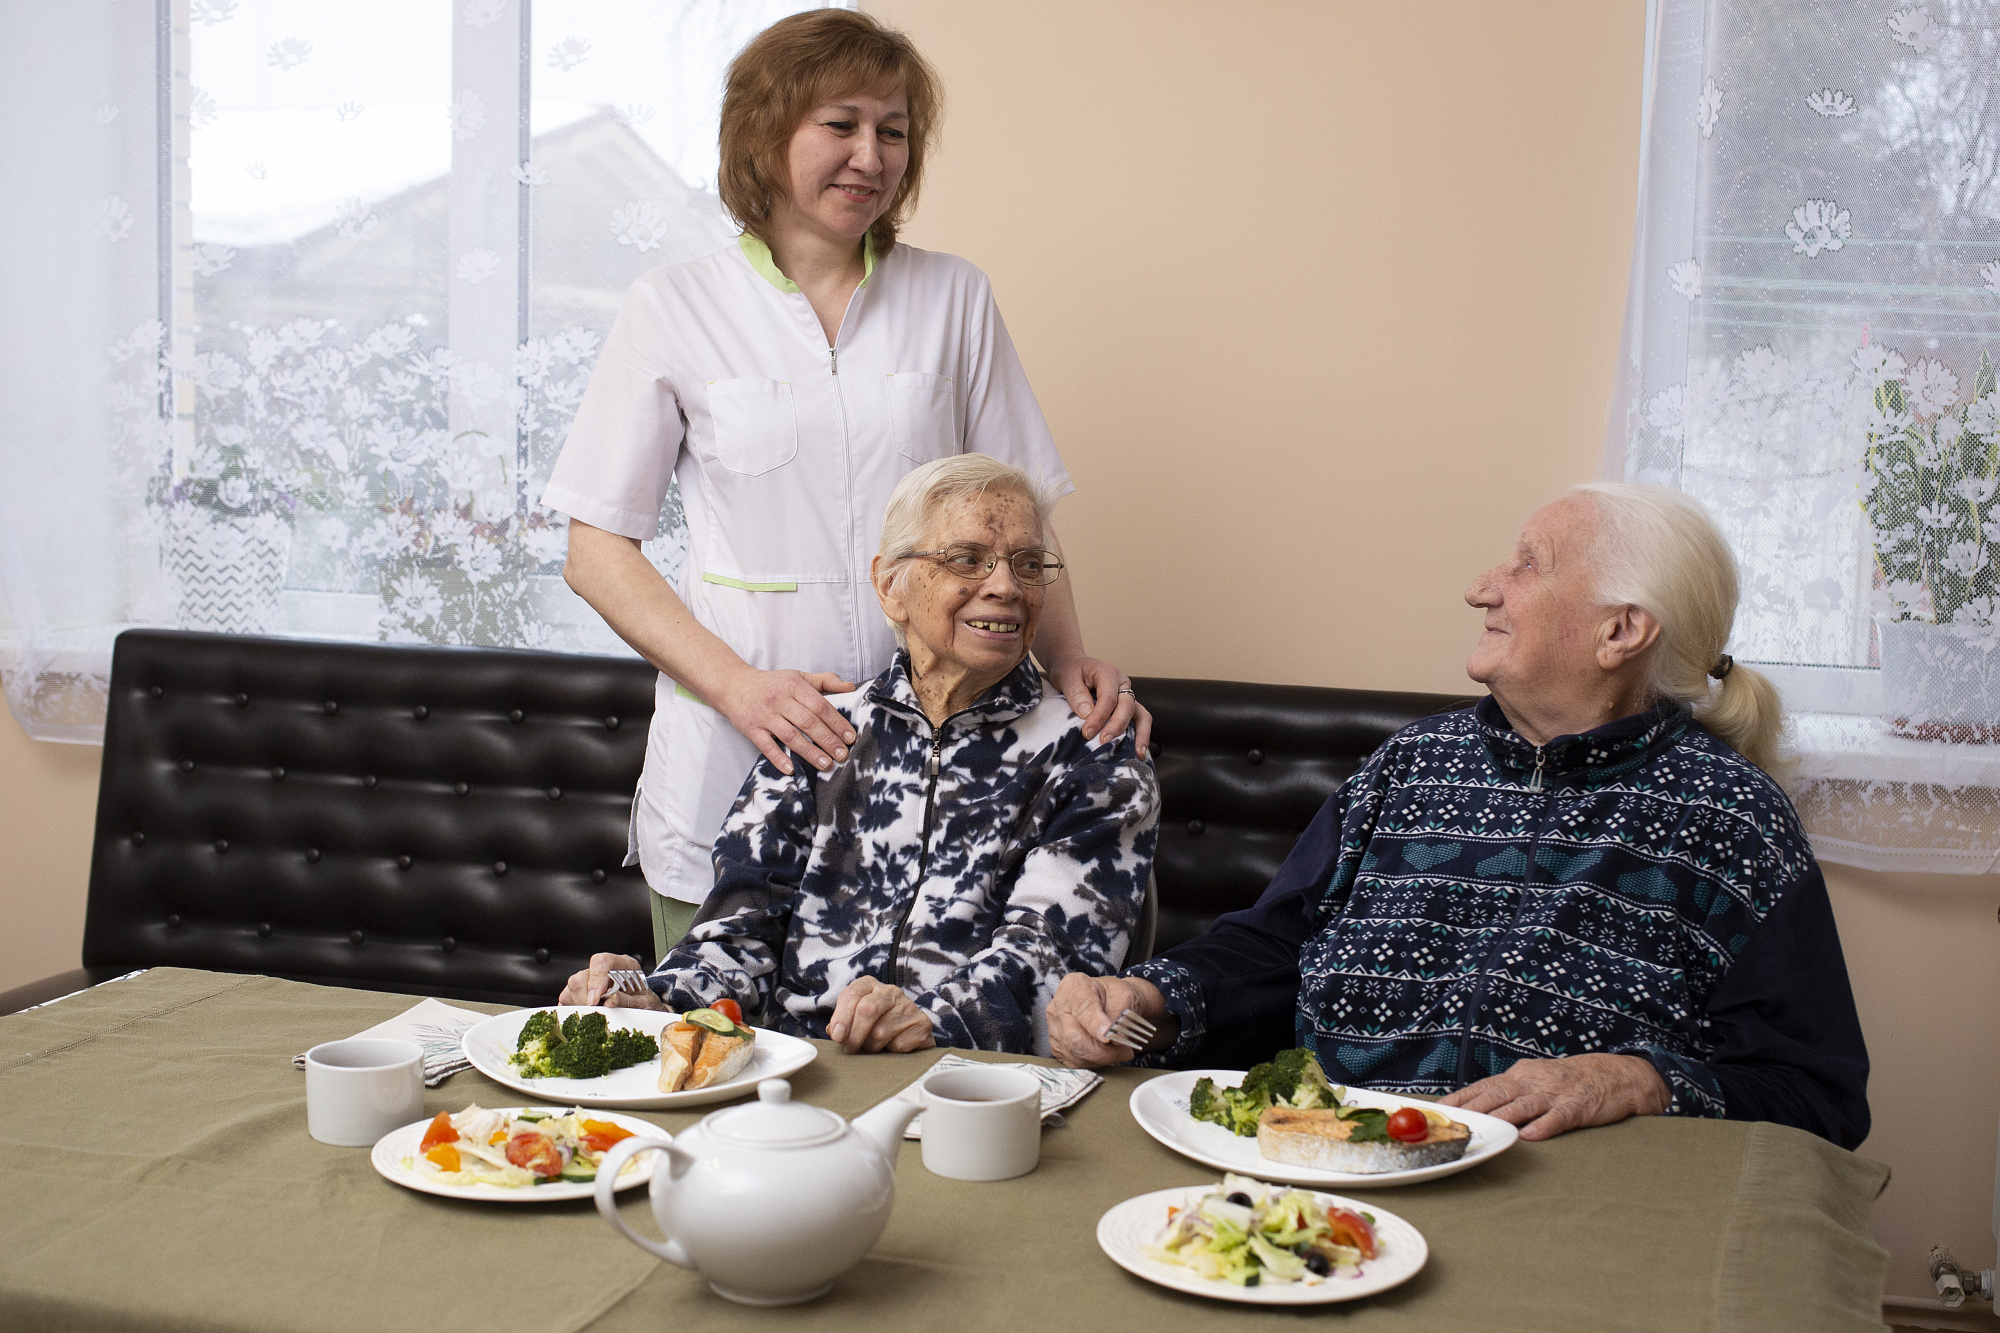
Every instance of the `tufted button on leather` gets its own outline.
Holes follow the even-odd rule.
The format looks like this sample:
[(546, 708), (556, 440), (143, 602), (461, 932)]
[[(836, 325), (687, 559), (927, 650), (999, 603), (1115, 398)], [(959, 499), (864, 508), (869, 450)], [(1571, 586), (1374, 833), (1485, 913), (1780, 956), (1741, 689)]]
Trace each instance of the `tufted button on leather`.
[(195, 762), (190, 758), (183, 758), (180, 762), (179, 767), (183, 773), (191, 773), (195, 771), (196, 766)]
[(604, 720), (604, 724), (607, 730), (615, 731), (619, 729), (621, 722), (619, 717), (614, 716), (607, 716)]
[(1187, 831), (1190, 836), (1201, 836), (1205, 830), (1205, 822), (1198, 818), (1187, 821)]
[(441, 946), (443, 951), (448, 954), (455, 951), (458, 943), (454, 937), (450, 936), (443, 937)]
[(250, 696), (239, 690), (236, 693), (236, 706), (239, 708), (248, 708), (250, 705)]
[(165, 919), (166, 925), (171, 929), (179, 929), (182, 924), (182, 919), (180, 915), (176, 913), (169, 913)]
[(257, 928), (257, 932), (260, 938), (270, 938), (273, 933), (273, 928), (270, 922), (260, 922)]
[(214, 849), (217, 854), (227, 854), (230, 845), (227, 839), (219, 838), (214, 841)]
[(413, 866), (413, 859), (409, 854), (398, 855), (396, 863), (399, 869), (407, 871)]
[[(606, 882), (607, 876), (606, 872), (601, 868), (596, 868), (591, 871), (590, 875), (591, 881), (595, 884), (602, 884)], [(142, 839), (142, 835), (135, 835), (135, 838)]]
[(455, 784), (454, 790), (456, 795), (460, 797), (466, 796), (469, 792), (469, 784), (461, 781)]
[(510, 711), (509, 716), (510, 722), (518, 724), (524, 721), (525, 713), (521, 710), (517, 708)]
[(310, 848), (305, 853), (305, 859), (310, 864), (317, 864), (321, 858), (321, 852), (316, 848)]
[(366, 937), (363, 931), (357, 929), (350, 932), (348, 938), (351, 945), (358, 946), (362, 946), (365, 942)]
[(330, 716), (337, 714), (339, 706), (337, 702), (333, 700), (327, 700), (323, 705), (323, 711), (325, 715)]
[(559, 801), (562, 797), (562, 789), (558, 786), (550, 786), (546, 791), (547, 798), (551, 801)]
[(149, 688), (148, 693), (153, 700), (158, 700), (162, 698), (164, 692), (161, 686), (155, 684)]
[(421, 721), (426, 719), (429, 711), (426, 705), (420, 704), (414, 707), (413, 714), (417, 720)]
[(130, 835), (130, 841), (133, 846), (143, 846), (146, 840), (146, 836), (143, 831), (134, 830)]
[(539, 964), (547, 964), (551, 956), (550, 951), (545, 947), (538, 947), (534, 953), (535, 961)]
[(363, 776), (362, 785), (368, 789), (373, 789), (377, 784), (377, 777), (371, 773)]
[(286, 775), (286, 769), (280, 765), (271, 769), (271, 776), (274, 781), (283, 781)]
[(1264, 762), (1265, 756), (1262, 750), (1257, 748), (1252, 748), (1247, 752), (1246, 759), (1251, 766), (1258, 766)]
[(503, 860), (496, 860), (493, 864), (493, 873), (497, 876), (505, 876), (508, 871), (508, 864)]

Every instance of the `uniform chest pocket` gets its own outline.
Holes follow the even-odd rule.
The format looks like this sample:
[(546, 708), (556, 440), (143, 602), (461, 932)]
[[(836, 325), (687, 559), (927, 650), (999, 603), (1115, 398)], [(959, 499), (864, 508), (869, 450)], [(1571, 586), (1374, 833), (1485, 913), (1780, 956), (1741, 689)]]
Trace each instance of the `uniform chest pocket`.
[(711, 382), (707, 387), (715, 456), (728, 471), (748, 476), (758, 476), (790, 463), (798, 452), (798, 428), (791, 383), (768, 379), (734, 379)]
[(959, 453), (959, 443), (953, 380), (925, 372), (897, 372), (886, 376), (897, 451), (914, 463), (920, 464)]

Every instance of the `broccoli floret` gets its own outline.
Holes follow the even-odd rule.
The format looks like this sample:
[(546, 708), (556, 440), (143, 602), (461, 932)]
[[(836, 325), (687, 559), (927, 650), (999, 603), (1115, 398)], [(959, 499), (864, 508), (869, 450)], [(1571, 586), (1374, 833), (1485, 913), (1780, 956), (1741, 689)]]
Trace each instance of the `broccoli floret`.
[(1330, 1107), (1338, 1104), (1338, 1097), (1312, 1052), (1304, 1048), (1294, 1048), (1277, 1054), (1272, 1061), (1254, 1066), (1246, 1075), (1242, 1085), (1247, 1092), (1261, 1091), (1269, 1097), (1271, 1103), (1304, 1109)]
[(621, 1028), (610, 1031), (608, 1050), (612, 1069), (622, 1068), (647, 1061), (659, 1055), (660, 1049), (657, 1039), (632, 1029)]
[(1260, 1087), (1220, 1089), (1208, 1078), (1199, 1079), (1190, 1096), (1190, 1112), (1193, 1117), (1220, 1125), (1238, 1136), (1255, 1136), (1259, 1115), (1272, 1104), (1268, 1093)]
[(507, 1059), (527, 1077), (552, 1077), (557, 1072), (553, 1062), (554, 1049), (562, 1041), (562, 1034), (556, 1025), (552, 1011), (540, 1011), (530, 1016), (524, 1024), (518, 1037), (516, 1050)]
[(608, 1021), (602, 1013), (571, 1014), (562, 1024), (562, 1041), (552, 1051), (553, 1061), (563, 1076), (578, 1079), (599, 1078), (611, 1070), (608, 1049)]
[(524, 1049), (530, 1041), (540, 1038), (545, 1044), (556, 1038), (557, 1030), (554, 1011), (538, 1011), (525, 1022), (517, 1040), (517, 1050)]
[(1203, 1077), (1198, 1080), (1190, 1095), (1190, 1114), (1194, 1119), (1208, 1121), (1228, 1127), (1227, 1108), (1218, 1095), (1217, 1087), (1211, 1078)]

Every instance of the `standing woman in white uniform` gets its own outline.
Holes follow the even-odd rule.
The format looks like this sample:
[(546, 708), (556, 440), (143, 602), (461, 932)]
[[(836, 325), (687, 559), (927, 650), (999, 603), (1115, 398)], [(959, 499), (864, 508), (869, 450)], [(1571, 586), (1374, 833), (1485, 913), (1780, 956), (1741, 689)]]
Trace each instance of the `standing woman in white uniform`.
[[(722, 113), (720, 195), (746, 234), (714, 255), (648, 272), (627, 293), (543, 497), (571, 517), (566, 581), (661, 673), (630, 848), (652, 890), (658, 954), (684, 933), (713, 884), (711, 843), (760, 751), (787, 774), (795, 756), (824, 771), (845, 758), (853, 732), (822, 695), (849, 691), (888, 667), (896, 642), (877, 608), (869, 570), (889, 493), (908, 470), (945, 454), (982, 452), (1073, 489), (981, 271), (961, 259), (896, 243), (896, 231), (914, 202), (942, 103), (935, 75), (907, 38), (854, 11), (818, 10), (782, 19), (753, 40), (731, 65)], [(1051, 586), (1034, 654), (1093, 736), (1113, 740), (1136, 720), (1142, 756), (1151, 723), (1121, 671), (1085, 654), (1068, 579)], [(678, 591), (644, 557), (671, 479), (679, 479), (691, 544)]]

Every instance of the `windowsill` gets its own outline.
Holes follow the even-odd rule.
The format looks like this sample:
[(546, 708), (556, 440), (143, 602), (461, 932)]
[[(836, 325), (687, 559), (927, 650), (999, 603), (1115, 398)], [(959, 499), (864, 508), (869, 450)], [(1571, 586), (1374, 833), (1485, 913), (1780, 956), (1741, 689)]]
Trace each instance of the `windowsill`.
[(2000, 744), (1967, 744), (1918, 741), (1894, 735), (1880, 718), (1868, 715), (1813, 712), (1790, 713), (1795, 749), (1799, 759), (1798, 776), (1803, 779), (1869, 780), (2000, 788)]

